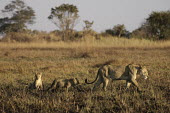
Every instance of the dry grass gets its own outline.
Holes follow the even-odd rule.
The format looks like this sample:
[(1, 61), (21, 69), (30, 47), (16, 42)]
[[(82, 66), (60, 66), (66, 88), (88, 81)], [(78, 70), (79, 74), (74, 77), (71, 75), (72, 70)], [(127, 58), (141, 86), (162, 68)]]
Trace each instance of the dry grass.
[(170, 41), (154, 41), (142, 39), (131, 39), (121, 38), (113, 37), (109, 37), (107, 38), (101, 38), (100, 40), (96, 40), (92, 38), (84, 40), (85, 41), (73, 42), (61, 42), (63, 41), (57, 42), (43, 42), (37, 43), (39, 42), (33, 43), (0, 43), (0, 46), (1, 44), (0, 48), (77, 48), (81, 47), (85, 48), (90, 47), (101, 47), (101, 48), (105, 47), (126, 48), (165, 48), (170, 47)]
[[(96, 40), (86, 40), (81, 42), (77, 42), (39, 43), (0, 43), (0, 112), (30, 112), (28, 113), (37, 112), (77, 112), (88, 113), (95, 112), (93, 113), (112, 112), (125, 112), (130, 113), (139, 112), (143, 113), (148, 112), (162, 112), (168, 113), (170, 110), (169, 99), (170, 85), (169, 87), (170, 79), (170, 42), (154, 42), (146, 40), (128, 39), (108, 38), (95, 41)], [(140, 93), (137, 92), (135, 87), (132, 86), (129, 91), (124, 91), (125, 85), (123, 81), (117, 81), (110, 83), (107, 92), (103, 92), (100, 87), (98, 91), (91, 93), (90, 88), (93, 85), (82, 85), (81, 90), (72, 88), (68, 93), (62, 92), (53, 93), (44, 91), (41, 92), (32, 90), (28, 90), (28, 85), (33, 81), (34, 71), (43, 72), (43, 80), (45, 88), (49, 87), (54, 78), (66, 78), (77, 77), (83, 84), (86, 77), (90, 80), (94, 80), (98, 67), (104, 63), (111, 63), (114, 67), (127, 64), (133, 62), (139, 64), (146, 65), (149, 71), (150, 76), (147, 81), (139, 80), (139, 84), (144, 88), (144, 92)]]

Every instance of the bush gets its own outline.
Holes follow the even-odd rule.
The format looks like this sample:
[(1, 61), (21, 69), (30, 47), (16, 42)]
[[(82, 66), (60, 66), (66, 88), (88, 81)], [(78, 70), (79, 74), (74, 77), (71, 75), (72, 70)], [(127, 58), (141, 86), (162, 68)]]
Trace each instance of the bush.
[(26, 33), (10, 32), (12, 33), (9, 33), (3, 38), (2, 39), (3, 42), (32, 42), (36, 40), (38, 40), (37, 37), (34, 36), (30, 34)]
[(11, 32), (7, 34), (5, 34), (7, 35), (3, 37), (1, 41), (4, 42), (40, 42), (42, 41), (53, 42), (61, 40), (61, 39), (60, 37), (55, 35), (55, 33), (37, 32), (39, 31), (34, 32), (36, 31), (31, 32), (33, 31), (27, 31), (22, 33), (20, 32)]

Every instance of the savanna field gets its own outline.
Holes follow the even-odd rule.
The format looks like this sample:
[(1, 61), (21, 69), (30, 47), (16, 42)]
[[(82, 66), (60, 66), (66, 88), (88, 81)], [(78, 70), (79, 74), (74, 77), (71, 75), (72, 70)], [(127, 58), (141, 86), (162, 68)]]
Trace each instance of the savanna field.
[[(40, 43), (0, 43), (0, 112), (5, 113), (18, 113), (16, 112), (25, 113), (166, 113), (170, 112), (170, 41), (154, 41), (134, 39), (114, 38), (106, 38), (106, 39), (71, 42), (64, 42), (48, 43), (44, 42)], [(106, 62), (111, 62), (113, 67), (121, 66), (121, 65), (125, 66), (130, 63), (145, 65), (149, 72), (149, 78), (146, 80), (141, 79), (137, 80), (143, 90), (140, 94), (132, 84), (129, 90), (125, 91), (125, 81), (110, 81), (106, 93), (102, 89), (102, 85), (96, 92), (91, 92), (91, 88), (93, 85), (84, 84), (84, 81), (87, 77), (89, 81), (93, 81), (96, 76), (98, 68)], [(64, 91), (54, 92), (32, 90), (28, 89), (29, 84), (33, 82), (35, 72), (43, 72), (42, 80), (43, 78), (44, 89), (47, 89), (55, 78), (70, 78), (77, 77), (82, 84), (76, 88), (70, 88), (68, 93)]]

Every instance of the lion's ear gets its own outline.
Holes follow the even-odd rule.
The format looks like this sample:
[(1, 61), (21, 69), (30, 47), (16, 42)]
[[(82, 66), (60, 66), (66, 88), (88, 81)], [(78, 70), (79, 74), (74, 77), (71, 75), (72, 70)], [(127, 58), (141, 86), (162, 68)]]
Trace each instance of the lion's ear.
[(34, 73), (35, 77), (37, 76), (37, 72)]
[(42, 72), (38, 73), (42, 76)]
[(147, 67), (145, 66), (139, 65), (139, 69), (143, 69)]
[(35, 70), (34, 75), (37, 75), (39, 73), (36, 71)]

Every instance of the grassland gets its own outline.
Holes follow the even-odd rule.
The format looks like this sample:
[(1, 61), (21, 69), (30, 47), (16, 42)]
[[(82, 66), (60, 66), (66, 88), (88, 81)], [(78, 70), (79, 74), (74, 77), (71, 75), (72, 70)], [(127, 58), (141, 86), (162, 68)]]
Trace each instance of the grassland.
[[(77, 112), (86, 113), (126, 113), (166, 113), (170, 112), (170, 41), (162, 42), (154, 42), (146, 40), (129, 39), (107, 38), (109, 39), (93, 40), (89, 40), (78, 42), (35, 43), (0, 43), (0, 112), (7, 113), (14, 113), (18, 112), (23, 113), (31, 113), (35, 112), (48, 113), (68, 113), (66, 112), (73, 113)], [(110, 82), (107, 92), (103, 92), (101, 87), (95, 92), (91, 92), (92, 85), (88, 85), (82, 84), (80, 89), (73, 88), (72, 87), (68, 93), (62, 91), (54, 93), (43, 91), (29, 90), (28, 88), (29, 84), (33, 82), (34, 72), (43, 72), (43, 81), (45, 89), (49, 87), (54, 78), (68, 78), (77, 77), (83, 84), (86, 77), (87, 78), (92, 81), (95, 77), (99, 66), (105, 62), (112, 60), (113, 67), (124, 65), (131, 63), (146, 65), (149, 71), (149, 79), (145, 81), (143, 80), (137, 80), (144, 90), (142, 93), (138, 93), (135, 87), (132, 86), (128, 91), (125, 91), (125, 81), (118, 81)]]

